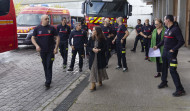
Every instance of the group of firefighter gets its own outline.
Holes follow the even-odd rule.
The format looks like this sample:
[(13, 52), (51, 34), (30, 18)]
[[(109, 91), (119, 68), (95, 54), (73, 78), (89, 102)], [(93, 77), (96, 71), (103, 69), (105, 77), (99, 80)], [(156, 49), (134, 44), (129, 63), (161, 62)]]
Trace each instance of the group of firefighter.
[[(88, 58), (89, 54), (88, 50), (86, 49), (88, 41), (88, 28), (85, 24), (85, 19), (83, 19), (79, 22), (75, 24), (75, 28), (71, 31), (71, 27), (67, 25), (67, 18), (63, 17), (60, 25), (57, 26), (57, 29), (50, 25), (49, 24), (49, 17), (46, 15), (42, 15), (42, 24), (35, 28), (33, 34), (32, 39), (32, 43), (35, 45), (36, 49), (40, 54), (44, 68), (45, 74), (46, 79), (45, 86), (49, 88), (51, 83), (52, 77), (52, 67), (54, 59), (54, 54), (56, 54), (59, 50), (63, 59), (63, 68), (66, 69), (67, 67), (68, 49), (68, 45), (70, 45), (72, 49), (72, 54), (71, 63), (67, 71), (73, 71), (75, 59), (78, 52), (79, 58), (79, 72), (82, 72), (83, 64), (83, 58)], [(154, 49), (160, 48), (164, 44), (163, 58), (163, 62), (162, 77), (162, 81), (158, 88), (162, 88), (167, 87), (167, 71), (170, 66), (170, 72), (176, 86), (176, 92), (173, 93), (174, 96), (182, 96), (185, 92), (179, 78), (179, 76), (176, 70), (177, 68), (177, 54), (178, 50), (184, 43), (183, 37), (180, 30), (178, 26), (174, 24), (174, 19), (172, 15), (167, 15), (164, 20), (165, 25), (166, 31), (160, 31), (164, 34), (162, 35), (155, 32), (156, 36), (155, 40), (158, 41), (158, 37), (165, 35), (163, 40), (159, 38), (160, 45), (154, 45)], [(129, 71), (128, 70), (126, 59), (126, 38), (128, 37), (129, 33), (126, 27), (123, 23), (123, 18), (119, 16), (116, 20), (107, 18), (102, 18), (100, 26), (104, 35), (106, 39), (106, 64), (107, 64), (106, 68), (108, 68), (109, 59), (110, 59), (112, 52), (117, 53), (117, 57), (118, 61), (116, 69), (120, 69), (123, 68), (123, 72)], [(136, 37), (134, 47), (131, 51), (135, 52), (138, 41), (140, 40), (142, 48), (141, 52), (145, 52), (145, 60), (151, 60), (148, 56), (150, 45), (151, 47), (151, 39), (153, 37), (152, 32), (158, 31), (157, 26), (162, 23), (161, 20), (156, 19), (155, 23), (159, 23), (151, 26), (148, 19), (146, 19), (144, 25), (141, 24), (141, 20), (138, 18), (136, 29), (135, 27), (136, 33)], [(158, 28), (162, 29), (162, 25)], [(158, 75), (154, 77), (161, 76)], [(156, 28), (157, 30), (153, 30)]]
[[(63, 68), (66, 69), (67, 65), (68, 48), (68, 44), (71, 46), (72, 50), (72, 54), (71, 63), (68, 69), (68, 71), (73, 71), (75, 60), (76, 55), (78, 52), (79, 56), (79, 69), (80, 73), (82, 71), (83, 63), (83, 58), (88, 58), (89, 54), (88, 49), (86, 48), (88, 40), (88, 28), (86, 24), (85, 23), (85, 19), (82, 19), (80, 23), (76, 23), (75, 25), (75, 29), (73, 29), (72, 33), (70, 28), (66, 23), (66, 18), (62, 18), (62, 24), (58, 25), (57, 28), (57, 32), (60, 38), (60, 44), (59, 46), (60, 52), (63, 58)], [(100, 26), (103, 32), (106, 39), (107, 48), (106, 53), (106, 62), (107, 66), (106, 66), (108, 69), (108, 63), (111, 56), (111, 51), (117, 52), (118, 60), (118, 64), (117, 69), (122, 68), (122, 64), (121, 63), (123, 63), (123, 70), (124, 72), (128, 70), (128, 69), (125, 56), (125, 50), (126, 38), (129, 34), (126, 27), (123, 24), (123, 18), (121, 17), (116, 19), (116, 24), (114, 19), (110, 20), (109, 18), (102, 18)]]

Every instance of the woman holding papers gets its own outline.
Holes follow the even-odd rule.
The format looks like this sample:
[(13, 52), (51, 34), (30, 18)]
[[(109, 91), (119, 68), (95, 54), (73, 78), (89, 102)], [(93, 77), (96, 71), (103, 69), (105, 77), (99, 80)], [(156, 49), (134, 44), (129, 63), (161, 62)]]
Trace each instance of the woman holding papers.
[[(166, 29), (164, 28), (163, 23), (161, 19), (156, 19), (155, 22), (155, 26), (157, 28), (153, 30), (151, 42), (151, 48), (152, 48), (161, 42), (162, 39), (163, 41), (164, 34)], [(154, 77), (156, 78), (161, 76), (162, 68), (162, 57), (151, 57), (150, 59), (152, 62), (156, 62), (157, 69), (157, 73)], [(163, 47), (164, 46), (160, 47), (161, 56), (163, 53)]]
[(91, 39), (89, 39), (87, 47), (90, 53), (89, 60), (89, 67), (91, 74), (90, 72), (90, 77), (89, 79), (92, 84), (91, 88), (90, 89), (91, 91), (95, 91), (96, 89), (96, 84), (94, 83), (98, 82), (100, 87), (101, 85), (102, 87), (102, 82), (103, 80), (107, 80), (108, 78), (108, 76), (106, 70), (106, 55), (105, 57), (106, 49), (107, 48), (105, 42), (106, 44), (106, 39), (103, 33), (102, 34), (102, 29), (99, 27), (94, 27), (93, 30), (92, 37), (89, 38)]

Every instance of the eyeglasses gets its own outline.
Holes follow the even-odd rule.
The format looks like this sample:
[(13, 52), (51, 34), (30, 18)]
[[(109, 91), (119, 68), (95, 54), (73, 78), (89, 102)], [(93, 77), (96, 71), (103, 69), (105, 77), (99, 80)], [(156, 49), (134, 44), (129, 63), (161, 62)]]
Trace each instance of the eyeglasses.
[(160, 24), (155, 24), (155, 26), (158, 26)]

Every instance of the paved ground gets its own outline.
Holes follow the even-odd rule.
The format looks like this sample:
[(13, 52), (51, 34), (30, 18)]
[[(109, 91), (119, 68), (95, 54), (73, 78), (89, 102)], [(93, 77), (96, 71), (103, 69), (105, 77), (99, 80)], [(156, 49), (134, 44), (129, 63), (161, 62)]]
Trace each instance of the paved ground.
[[(110, 61), (108, 70), (107, 71), (110, 79), (108, 81), (104, 81), (102, 87), (97, 87), (97, 91), (93, 92), (89, 92), (90, 85), (86, 88), (78, 98), (69, 111), (190, 111), (190, 94), (189, 96), (190, 90), (190, 81), (189, 83), (190, 77), (189, 73), (190, 71), (190, 63), (188, 62), (190, 59), (190, 50), (184, 47), (180, 49), (178, 57), (179, 63), (178, 67), (178, 71), (180, 75), (182, 83), (187, 93), (184, 97), (173, 97), (172, 94), (175, 90), (175, 88), (172, 79), (169, 73), (168, 82), (169, 87), (164, 89), (157, 89), (157, 86), (160, 82), (160, 78), (154, 78), (156, 71), (156, 64), (144, 60), (144, 53), (141, 53), (139, 46), (136, 53), (131, 53), (130, 50), (133, 46), (135, 33), (133, 31), (127, 40), (127, 61), (129, 69), (129, 72), (122, 73), (122, 70), (115, 70), (116, 64), (117, 62), (116, 55), (113, 55)], [(137, 45), (140, 46), (140, 44)]]
[[(51, 86), (52, 87), (48, 90), (47, 91), (44, 85), (45, 80), (43, 68), (39, 54), (39, 53), (36, 52), (34, 48), (23, 46), (25, 47), (21, 47), (17, 50), (7, 52), (3, 53), (0, 54), (0, 111), (31, 111), (36, 110), (40, 111), (46, 107), (50, 102), (56, 98), (72, 83), (83, 73), (78, 73), (78, 58), (76, 61), (75, 68), (73, 72), (69, 72), (63, 71), (62, 66), (62, 59), (59, 53), (56, 55), (53, 67), (53, 78)], [(70, 61), (71, 55), (69, 52), (69, 57), (68, 64), (70, 64)], [(86, 70), (88, 65), (84, 64), (84, 70)]]

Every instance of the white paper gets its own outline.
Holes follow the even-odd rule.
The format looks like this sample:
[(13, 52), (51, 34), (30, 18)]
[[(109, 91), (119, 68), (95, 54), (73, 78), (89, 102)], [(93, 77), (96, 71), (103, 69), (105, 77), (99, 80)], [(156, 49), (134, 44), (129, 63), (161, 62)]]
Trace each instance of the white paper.
[(160, 49), (159, 48), (155, 50), (152, 48), (150, 48), (149, 51), (149, 57), (161, 57)]

